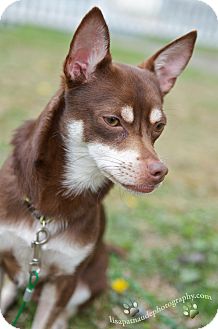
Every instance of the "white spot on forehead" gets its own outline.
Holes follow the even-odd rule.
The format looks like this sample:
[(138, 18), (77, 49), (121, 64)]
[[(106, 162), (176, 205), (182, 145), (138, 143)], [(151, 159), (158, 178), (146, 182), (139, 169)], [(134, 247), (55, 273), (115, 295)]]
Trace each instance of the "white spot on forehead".
[(129, 123), (132, 123), (134, 120), (134, 114), (133, 109), (132, 107), (127, 105), (127, 106), (122, 107), (121, 111), (121, 115), (124, 120)]
[(161, 119), (163, 115), (162, 116), (162, 111), (158, 108), (154, 108), (151, 110), (150, 117), (150, 122), (153, 124), (159, 121), (161, 120), (159, 119)]

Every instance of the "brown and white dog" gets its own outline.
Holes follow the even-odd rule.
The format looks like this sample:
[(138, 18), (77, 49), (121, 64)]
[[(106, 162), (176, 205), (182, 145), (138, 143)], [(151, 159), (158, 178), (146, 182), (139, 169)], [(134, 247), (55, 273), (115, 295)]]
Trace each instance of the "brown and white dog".
[(101, 11), (94, 7), (84, 18), (76, 31), (64, 64), (64, 72), (60, 89), (51, 100), (38, 118), (27, 122), (17, 130), (12, 141), (13, 151), (3, 166), (0, 173), (0, 245), (1, 267), (11, 280), (2, 290), (1, 312), (5, 314), (10, 306), (15, 301), (18, 287), (25, 287), (28, 279), (28, 264), (31, 258), (31, 242), (40, 224), (34, 220), (24, 203), (24, 196), (28, 196), (36, 209), (42, 214), (54, 220), (48, 225), (52, 236), (47, 244), (43, 246), (42, 259), (42, 266), (38, 291), (38, 307), (31, 329), (67, 329), (67, 321), (76, 311), (78, 307), (86, 302), (106, 288), (107, 251), (102, 238), (105, 226), (105, 219), (102, 200), (115, 182), (128, 190), (143, 193), (151, 192), (162, 182), (167, 172), (167, 168), (159, 159), (154, 150), (154, 142), (161, 134), (166, 124), (166, 117), (163, 111), (163, 98), (173, 86), (178, 76), (186, 66), (192, 54), (197, 32), (193, 31), (170, 43), (137, 67), (111, 62), (109, 32)]

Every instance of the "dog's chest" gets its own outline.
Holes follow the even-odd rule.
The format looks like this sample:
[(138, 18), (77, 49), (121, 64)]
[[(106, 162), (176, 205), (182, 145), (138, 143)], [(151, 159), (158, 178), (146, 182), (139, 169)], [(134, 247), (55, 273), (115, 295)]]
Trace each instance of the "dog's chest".
[[(54, 273), (56, 275), (60, 275), (73, 274), (76, 268), (91, 252), (93, 247), (92, 242), (83, 246), (77, 243), (66, 239), (66, 233), (61, 234), (51, 238), (48, 243), (42, 246), (41, 259), (41, 268), (40, 277), (42, 278), (46, 276), (50, 273)], [(15, 279), (17, 280), (19, 286), (23, 285), (27, 282), (29, 267), (29, 263), (33, 255), (33, 250), (30, 243), (34, 240), (36, 229), (29, 229), (22, 225), (18, 226), (8, 226), (0, 227), (0, 253), (5, 252), (11, 252), (15, 258), (20, 270)]]

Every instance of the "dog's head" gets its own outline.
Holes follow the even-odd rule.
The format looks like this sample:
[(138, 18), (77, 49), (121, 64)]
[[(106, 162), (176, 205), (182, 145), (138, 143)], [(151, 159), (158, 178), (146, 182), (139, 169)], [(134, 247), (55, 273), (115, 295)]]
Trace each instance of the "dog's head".
[(64, 184), (70, 192), (79, 193), (89, 189), (96, 192), (108, 179), (130, 190), (145, 193), (150, 192), (162, 182), (168, 170), (166, 166), (159, 159), (154, 149), (154, 143), (163, 131), (166, 124), (166, 116), (163, 110), (163, 97), (170, 91), (179, 75), (186, 66), (192, 54), (196, 36), (195, 31), (189, 33), (167, 45), (139, 66), (135, 66), (113, 63), (110, 54), (110, 46), (109, 31), (101, 12), (98, 8), (93, 8), (84, 18), (77, 30), (71, 43), (69, 52), (64, 64), (65, 92), (66, 109), (65, 114), (65, 124), (63, 128), (66, 150), (64, 178)]

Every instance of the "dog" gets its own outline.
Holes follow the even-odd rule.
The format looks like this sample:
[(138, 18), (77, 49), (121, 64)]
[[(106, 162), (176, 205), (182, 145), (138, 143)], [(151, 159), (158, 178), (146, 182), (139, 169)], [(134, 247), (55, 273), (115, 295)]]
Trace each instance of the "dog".
[(52, 220), (46, 224), (50, 235), (49, 241), (41, 246), (41, 265), (38, 284), (33, 297), (39, 302), (31, 329), (66, 329), (69, 319), (82, 306), (107, 288), (106, 276), (108, 251), (103, 239), (105, 227), (105, 217), (102, 201), (115, 183), (127, 190), (142, 194), (151, 192), (160, 185), (169, 170), (154, 151), (154, 144), (161, 134), (166, 124), (166, 116), (163, 110), (163, 98), (171, 89), (191, 58), (197, 34), (194, 30), (168, 44), (138, 66), (115, 63), (111, 59), (109, 31), (100, 9), (95, 7), (85, 16), (74, 34), (69, 51), (64, 63), (60, 88), (36, 120), (27, 121), (16, 131), (12, 140), (13, 150), (0, 171), (0, 265), (2, 270), (10, 279), (2, 289), (1, 312), (5, 315), (16, 299), (17, 289), (26, 287), (29, 277), (29, 262), (32, 256), (31, 242), (43, 223), (36, 218), (46, 218)]

